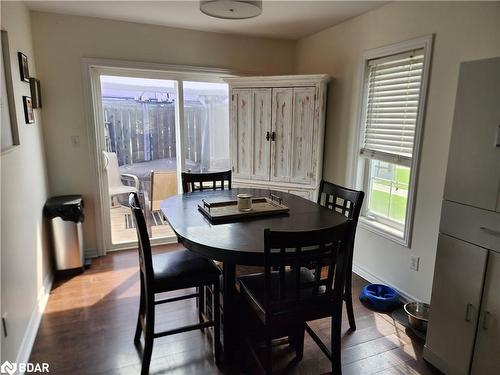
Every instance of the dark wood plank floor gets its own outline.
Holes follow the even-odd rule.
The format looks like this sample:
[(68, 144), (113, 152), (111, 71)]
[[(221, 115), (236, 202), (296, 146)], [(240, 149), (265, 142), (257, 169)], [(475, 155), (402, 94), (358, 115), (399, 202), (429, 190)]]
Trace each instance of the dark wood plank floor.
[[(81, 275), (55, 283), (46, 308), (31, 356), (30, 362), (49, 362), (51, 374), (140, 374), (140, 358), (133, 343), (133, 337), (137, 315), (139, 290), (138, 261), (137, 251), (122, 251), (94, 260), (92, 267)], [(367, 282), (353, 274), (353, 297), (357, 328), (356, 332), (350, 332), (345, 314), (343, 321), (343, 374), (431, 374), (436, 372), (422, 360), (422, 344), (388, 315), (372, 312), (361, 305), (357, 297), (360, 289)], [(213, 361), (211, 335), (196, 331), (155, 339), (150, 374), (222, 374)], [(156, 321), (158, 331), (198, 321), (194, 299), (159, 306)], [(292, 374), (324, 374), (329, 372), (330, 364), (306, 333), (304, 358), (300, 363), (281, 372)], [(287, 344), (276, 348), (274, 356), (276, 369), (285, 368), (294, 355)], [(330, 320), (317, 320), (311, 324), (324, 340), (328, 342)], [(247, 373), (257, 373), (250, 360)], [(155, 251), (168, 251), (179, 246), (171, 245)]]

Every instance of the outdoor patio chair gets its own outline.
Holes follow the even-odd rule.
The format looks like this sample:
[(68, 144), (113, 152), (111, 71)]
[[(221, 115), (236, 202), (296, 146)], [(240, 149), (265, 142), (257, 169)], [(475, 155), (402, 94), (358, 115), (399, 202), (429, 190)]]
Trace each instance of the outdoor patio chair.
[[(103, 151), (103, 154), (105, 162), (105, 168), (107, 173), (108, 183), (108, 190), (112, 205), (113, 205), (115, 197), (122, 194), (128, 194), (133, 192), (137, 193), (139, 189), (139, 180), (137, 176), (130, 174), (120, 173), (118, 163), (117, 155), (113, 152), (107, 152)], [(132, 185), (124, 185), (123, 180), (131, 181)]]
[(162, 201), (172, 196), (177, 194), (177, 171), (151, 171), (151, 214), (156, 225), (164, 224), (164, 217), (160, 210), (160, 205)]

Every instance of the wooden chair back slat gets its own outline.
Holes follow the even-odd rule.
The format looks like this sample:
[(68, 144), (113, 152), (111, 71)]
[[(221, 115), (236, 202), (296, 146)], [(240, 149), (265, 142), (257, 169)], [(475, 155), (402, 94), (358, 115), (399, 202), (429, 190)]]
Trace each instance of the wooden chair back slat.
[(227, 181), (227, 188), (231, 190), (231, 184), (232, 176), (231, 169), (227, 171), (218, 172), (200, 173), (194, 173), (182, 172), (182, 179), (183, 193), (187, 193), (191, 192), (207, 190), (225, 190), (226, 188), (225, 184)]
[(129, 198), (129, 203), (132, 213), (133, 220), (137, 229), (138, 241), (138, 251), (139, 255), (140, 269), (144, 282), (146, 290), (151, 291), (153, 280), (153, 268), (151, 248), (147, 227), (143, 211), (141, 208), (137, 193), (130, 193)]
[[(290, 306), (298, 306), (307, 301), (314, 303), (315, 299), (327, 300), (327, 303), (331, 302), (335, 282), (343, 288), (344, 281), (336, 279), (341, 275), (345, 275), (348, 259), (348, 249), (350, 245), (349, 241), (353, 224), (350, 219), (345, 225), (313, 231), (291, 232), (273, 231), (266, 229), (264, 233), (265, 250), (264, 257), (264, 300), (266, 313), (282, 307), (284, 303)], [(302, 280), (301, 267), (315, 269), (314, 280)], [(326, 279), (322, 274), (322, 269), (325, 264), (329, 269)], [(272, 294), (272, 288), (277, 291), (277, 296)], [(292, 272), (287, 278), (286, 272)], [(340, 292), (340, 304), (342, 294)]]
[(364, 196), (364, 192), (346, 188), (326, 181), (322, 180), (320, 184), (318, 199), (317, 203), (322, 206), (334, 211), (338, 212), (352, 220), (356, 223), (358, 220)]

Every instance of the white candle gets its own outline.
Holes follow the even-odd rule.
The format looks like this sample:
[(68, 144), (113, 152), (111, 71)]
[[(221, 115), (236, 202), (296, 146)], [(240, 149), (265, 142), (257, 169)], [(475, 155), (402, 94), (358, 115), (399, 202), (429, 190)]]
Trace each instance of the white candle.
[(237, 197), (237, 202), (238, 210), (241, 211), (250, 211), (252, 208), (252, 195), (248, 194), (238, 194)]

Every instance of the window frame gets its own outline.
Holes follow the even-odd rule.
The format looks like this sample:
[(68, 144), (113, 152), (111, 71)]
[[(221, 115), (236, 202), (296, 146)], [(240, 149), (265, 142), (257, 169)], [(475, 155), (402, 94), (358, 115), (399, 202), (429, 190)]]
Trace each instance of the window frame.
[[(432, 34), (417, 38), (369, 50), (363, 53), (360, 64), (360, 102), (357, 120), (357, 129), (355, 135), (355, 142), (353, 162), (353, 186), (366, 192), (367, 198), (363, 205), (359, 221), (361, 227), (406, 247), (410, 248), (411, 244), (420, 159), (420, 155), (426, 107), (432, 56), (432, 50), (434, 35)], [(366, 92), (368, 84), (368, 61), (406, 52), (422, 48), (424, 56), (421, 88), (417, 113), (413, 153), (410, 165), (410, 175), (405, 222), (402, 231), (396, 229), (394, 225), (389, 225), (389, 220), (384, 220), (379, 217), (368, 216), (369, 185), (370, 161), (375, 159), (359, 155), (363, 144), (363, 137), (365, 129), (367, 97)], [(395, 164), (399, 163), (389, 162)]]

